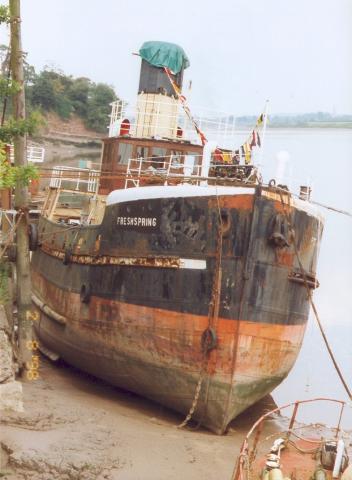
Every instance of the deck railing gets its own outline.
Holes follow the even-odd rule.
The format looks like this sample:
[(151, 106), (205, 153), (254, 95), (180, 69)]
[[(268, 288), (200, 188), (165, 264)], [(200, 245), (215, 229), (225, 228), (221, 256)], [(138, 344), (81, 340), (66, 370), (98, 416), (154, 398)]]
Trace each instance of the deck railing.
[(99, 182), (100, 171), (91, 169), (65, 166), (55, 166), (53, 169), (50, 181), (50, 187), (57, 188), (63, 188), (76, 191), (85, 191), (91, 193), (97, 193)]
[[(27, 161), (31, 163), (42, 163), (44, 162), (45, 152), (45, 148), (40, 146), (33, 145), (29, 145), (28, 147), (27, 145)], [(10, 162), (13, 163), (14, 161), (14, 146), (12, 143), (10, 146)]]
[(169, 155), (171, 156), (157, 157), (151, 157), (147, 158), (141, 157), (128, 160), (125, 183), (125, 188), (140, 186), (140, 181), (141, 177), (162, 177), (164, 181), (167, 185), (168, 179), (187, 179), (192, 176), (196, 177), (200, 177), (201, 169), (201, 165), (197, 164), (197, 156), (193, 155), (184, 155), (181, 162), (177, 155)]
[[(160, 138), (177, 139), (189, 141), (193, 143), (200, 144), (201, 140), (192, 123), (180, 104), (176, 99), (155, 94), (155, 98), (151, 99), (147, 96), (144, 98), (139, 97), (136, 104), (131, 104), (121, 100), (116, 101), (111, 104), (112, 110), (110, 117), (109, 134), (110, 138), (122, 134), (147, 138)], [(199, 128), (205, 135), (208, 140), (215, 140), (224, 144), (235, 136), (236, 123), (235, 117), (224, 112), (217, 112), (207, 109), (195, 108), (192, 112), (194, 118)]]

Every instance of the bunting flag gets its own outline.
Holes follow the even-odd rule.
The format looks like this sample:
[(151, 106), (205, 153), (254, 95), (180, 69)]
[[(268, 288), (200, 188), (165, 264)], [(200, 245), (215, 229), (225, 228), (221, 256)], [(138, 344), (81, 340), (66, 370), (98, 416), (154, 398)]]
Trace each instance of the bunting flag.
[(264, 121), (265, 114), (263, 113), (262, 113), (257, 120), (256, 125), (256, 127), (261, 125)]
[(181, 91), (177, 84), (176, 84), (172, 78), (172, 73), (167, 67), (163, 67), (166, 74), (170, 82), (179, 101), (180, 101), (183, 108), (186, 114), (192, 123), (193, 123), (194, 127), (200, 138), (203, 146), (207, 143), (207, 139), (204, 134), (199, 127), (196, 121), (192, 115), (190, 110), (187, 104), (187, 100), (185, 96), (181, 94)]
[(235, 150), (232, 159), (232, 161), (234, 165), (239, 165), (241, 162), (242, 157), (240, 148), (239, 150)]
[(232, 164), (232, 152), (224, 152), (223, 155), (223, 160), (225, 164)]
[(243, 146), (244, 147), (245, 155), (245, 164), (248, 165), (251, 161), (251, 147), (249, 143), (247, 142), (245, 142)]
[(245, 165), (250, 165), (252, 158), (252, 150), (257, 147), (260, 148), (261, 146), (261, 139), (258, 131), (259, 127), (263, 124), (266, 114), (262, 113), (257, 120), (254, 128), (245, 142), (237, 149), (231, 152), (227, 150), (222, 149), (218, 147), (214, 152), (213, 157), (216, 163), (225, 164), (240, 165), (243, 160)]

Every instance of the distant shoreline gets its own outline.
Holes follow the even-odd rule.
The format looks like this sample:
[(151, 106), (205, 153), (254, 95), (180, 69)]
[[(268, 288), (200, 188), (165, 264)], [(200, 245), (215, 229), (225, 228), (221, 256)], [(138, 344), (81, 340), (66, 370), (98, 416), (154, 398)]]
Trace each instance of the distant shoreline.
[[(298, 124), (293, 124), (281, 123), (283, 124), (273, 123), (275, 124), (270, 123), (270, 118), (269, 116), (268, 128), (273, 129), (277, 129), (281, 128), (288, 129), (293, 129), (308, 128), (306, 129), (323, 128), (346, 129), (352, 129), (352, 122), (338, 123), (334, 122), (323, 122), (319, 123), (317, 122), (313, 122)], [(253, 124), (237, 124), (237, 128), (249, 128), (253, 127)]]
[[(89, 157), (96, 158), (100, 157), (102, 149), (102, 138), (65, 134), (59, 132), (55, 134), (45, 135), (38, 135), (30, 138), (30, 141), (37, 145), (41, 146), (45, 148), (45, 161), (50, 163), (63, 161), (77, 157)], [(281, 130), (292, 131), (297, 131), (302, 130), (311, 131), (321, 129), (325, 130), (332, 129), (336, 131), (352, 130), (352, 122), (341, 123), (325, 122), (313, 122), (302, 124), (291, 125), (286, 123), (284, 124), (271, 123), (269, 119), (268, 126), (268, 131), (277, 131)], [(252, 129), (254, 124), (237, 124), (235, 130), (236, 134), (242, 134)]]

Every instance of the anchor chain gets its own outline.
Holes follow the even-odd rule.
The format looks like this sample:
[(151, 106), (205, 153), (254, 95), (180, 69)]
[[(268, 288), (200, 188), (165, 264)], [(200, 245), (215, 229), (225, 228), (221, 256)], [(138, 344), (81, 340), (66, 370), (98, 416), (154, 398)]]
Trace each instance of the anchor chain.
[(186, 426), (190, 420), (191, 420), (197, 406), (200, 394), (203, 381), (205, 376), (205, 372), (206, 370), (203, 365), (200, 374), (196, 388), (195, 393), (191, 407), (187, 415), (181, 424), (178, 425), (178, 428), (182, 428)]
[[(178, 428), (182, 428), (188, 424), (192, 417), (197, 407), (204, 379), (207, 375), (207, 370), (210, 352), (217, 347), (216, 326), (215, 324), (218, 317), (219, 307), (219, 300), (221, 288), (221, 269), (222, 253), (223, 225), (218, 196), (217, 196), (218, 222), (216, 248), (216, 260), (215, 264), (211, 298), (208, 311), (208, 324), (207, 329), (203, 332), (201, 340), (201, 347), (203, 351), (202, 365), (199, 376), (192, 404), (188, 413), (182, 423), (178, 425)], [(205, 407), (207, 404), (209, 385), (209, 381), (208, 381), (206, 390), (205, 401)]]

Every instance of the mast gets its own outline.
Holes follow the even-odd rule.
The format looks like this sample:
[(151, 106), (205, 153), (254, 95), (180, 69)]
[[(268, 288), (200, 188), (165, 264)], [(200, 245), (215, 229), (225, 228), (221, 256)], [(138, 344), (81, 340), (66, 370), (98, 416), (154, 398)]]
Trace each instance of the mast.
[(269, 100), (266, 100), (265, 104), (264, 113), (264, 118), (262, 134), (261, 145), (260, 160), (260, 164), (262, 164), (263, 158), (264, 149), (264, 145), (266, 138), (267, 123), (268, 111)]

